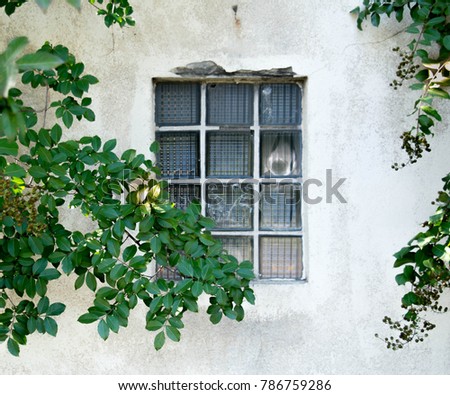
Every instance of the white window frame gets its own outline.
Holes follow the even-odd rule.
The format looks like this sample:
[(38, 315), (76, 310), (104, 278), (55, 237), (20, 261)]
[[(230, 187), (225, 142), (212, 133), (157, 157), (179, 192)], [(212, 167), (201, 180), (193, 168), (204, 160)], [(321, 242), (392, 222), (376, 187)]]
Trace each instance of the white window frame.
[[(253, 178), (235, 178), (237, 182), (254, 185), (255, 194), (259, 193), (260, 186), (264, 184), (286, 184), (299, 185), (301, 205), (301, 230), (260, 230), (259, 199), (255, 199), (252, 216), (253, 220), (253, 230), (213, 230), (212, 234), (216, 236), (248, 236), (252, 238), (253, 259), (255, 276), (258, 282), (290, 282), (302, 283), (306, 282), (305, 241), (305, 217), (302, 190), (304, 170), (303, 161), (303, 104), (301, 108), (301, 121), (299, 125), (290, 125), (286, 126), (276, 125), (260, 125), (260, 113), (259, 108), (260, 84), (295, 84), (299, 86), (302, 104), (304, 101), (305, 79), (292, 77), (286, 78), (263, 78), (259, 77), (251, 78), (226, 78), (206, 77), (204, 78), (153, 78), (154, 123), (153, 121), (154, 140), (157, 132), (185, 132), (199, 131), (200, 178), (190, 178), (168, 179), (169, 184), (194, 185), (200, 185), (201, 191), (201, 199), (202, 215), (206, 216), (206, 184), (219, 181), (225, 184), (231, 182), (233, 178), (212, 178), (206, 176), (206, 135), (209, 131), (232, 130), (242, 130), (244, 127), (228, 127), (207, 125), (206, 121), (207, 105), (207, 85), (216, 83), (235, 84), (244, 83), (253, 85), (253, 123), (249, 128), (253, 133)], [(262, 131), (283, 130), (298, 130), (301, 136), (300, 145), (301, 158), (301, 177), (271, 178), (261, 177), (260, 170), (260, 137)], [(184, 126), (157, 126), (156, 121), (156, 84), (161, 83), (200, 83), (200, 124)], [(298, 278), (260, 278), (259, 268), (260, 262), (260, 240), (261, 236), (286, 236), (301, 237), (301, 262), (297, 262), (302, 272)]]

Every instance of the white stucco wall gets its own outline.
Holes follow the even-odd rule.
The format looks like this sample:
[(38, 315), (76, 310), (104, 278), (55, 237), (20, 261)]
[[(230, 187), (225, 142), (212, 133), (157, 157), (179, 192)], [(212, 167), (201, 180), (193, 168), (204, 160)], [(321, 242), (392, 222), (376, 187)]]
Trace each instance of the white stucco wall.
[[(325, 179), (325, 169), (332, 169), (334, 176), (348, 178), (341, 191), (348, 200), (347, 204), (321, 204), (304, 206), (306, 283), (254, 283), (257, 299), (256, 307), (248, 306), (246, 319), (238, 324), (225, 319), (219, 326), (211, 326), (206, 314), (188, 315), (180, 344), (170, 342), (159, 353), (152, 349), (153, 334), (145, 332), (145, 309), (141, 307), (134, 311), (128, 328), (104, 342), (97, 335), (95, 325), (81, 325), (75, 320), (90, 305), (90, 291), (74, 292), (71, 277), (50, 288), (53, 298), (67, 301), (67, 311), (58, 321), (60, 326), (57, 338), (33, 335), (18, 359), (10, 356), (4, 347), (0, 347), (0, 371), (5, 374), (195, 374), (313, 374), (371, 374), (450, 373), (450, 316), (432, 317), (438, 325), (427, 342), (396, 352), (388, 351), (373, 333), (390, 333), (380, 321), (386, 315), (399, 315), (402, 289), (395, 285), (392, 255), (419, 231), (419, 224), (433, 212), (432, 201), (441, 185), (440, 179), (448, 172), (450, 135), (444, 132), (448, 124), (441, 125), (432, 145), (433, 151), (418, 163), (399, 172), (392, 171), (390, 165), (401, 158), (399, 134), (411, 121), (404, 116), (410, 111), (415, 95), (407, 90), (396, 92), (389, 88), (398, 59), (390, 48), (405, 43), (403, 35), (393, 35), (401, 28), (392, 21), (377, 29), (368, 27), (359, 33), (349, 12), (359, 0), (145, 0), (135, 0), (136, 28), (107, 30), (93, 8), (85, 4), (81, 13), (75, 12), (61, 1), (56, 2), (44, 16), (33, 3), (22, 7), (10, 18), (0, 15), (0, 49), (14, 36), (27, 35), (36, 49), (46, 40), (66, 45), (101, 82), (91, 90), (98, 122), (80, 127), (69, 136), (85, 133), (117, 138), (121, 149), (133, 147), (146, 152), (153, 135), (152, 78), (172, 76), (170, 69), (195, 61), (212, 60), (229, 70), (244, 69), (266, 69), (291, 66), (296, 73), (307, 78), (303, 107), (304, 124), (303, 159), (304, 177)], [(236, 23), (232, 6), (236, 4), (240, 23)]]

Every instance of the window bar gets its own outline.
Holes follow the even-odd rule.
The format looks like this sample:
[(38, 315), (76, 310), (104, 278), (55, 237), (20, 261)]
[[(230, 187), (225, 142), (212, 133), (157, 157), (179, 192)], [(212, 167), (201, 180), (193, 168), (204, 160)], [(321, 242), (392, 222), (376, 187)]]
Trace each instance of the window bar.
[(204, 217), (206, 214), (206, 164), (206, 84), (202, 82), (201, 86), (201, 90), (200, 131), (200, 175), (201, 197), (201, 212)]
[[(253, 178), (259, 181), (254, 184), (255, 192), (255, 196), (259, 196), (260, 172), (260, 135), (259, 112), (259, 84), (254, 84), (254, 98), (253, 105), (254, 109), (253, 113), (254, 117), (253, 122), (254, 128), (253, 171)], [(259, 278), (260, 275), (259, 270), (259, 266), (255, 263), (259, 262), (259, 238), (258, 234), (259, 228), (259, 203), (258, 199), (254, 199), (253, 218), (253, 258), (255, 278)]]

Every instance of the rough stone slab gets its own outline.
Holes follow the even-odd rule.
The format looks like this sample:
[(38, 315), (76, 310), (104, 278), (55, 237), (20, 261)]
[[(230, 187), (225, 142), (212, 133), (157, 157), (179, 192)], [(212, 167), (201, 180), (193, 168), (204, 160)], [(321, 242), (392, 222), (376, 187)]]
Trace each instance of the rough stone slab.
[(292, 71), (292, 67), (280, 68), (273, 68), (269, 70), (240, 70), (229, 72), (212, 61), (204, 61), (202, 62), (194, 62), (181, 67), (177, 67), (171, 70), (172, 73), (182, 76), (235, 76), (250, 77), (254, 76), (263, 77), (292, 77), (296, 74)]

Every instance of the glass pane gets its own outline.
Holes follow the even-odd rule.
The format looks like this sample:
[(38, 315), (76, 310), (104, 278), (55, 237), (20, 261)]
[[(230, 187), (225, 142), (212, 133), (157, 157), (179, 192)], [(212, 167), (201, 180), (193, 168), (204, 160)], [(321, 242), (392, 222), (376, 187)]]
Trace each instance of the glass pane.
[(206, 148), (207, 152), (207, 176), (222, 177), (243, 177), (252, 175), (253, 163), (253, 137), (251, 132), (234, 132), (209, 132), (207, 135), (207, 144)]
[(253, 122), (253, 85), (247, 84), (209, 84), (207, 87), (207, 125), (251, 125)]
[(157, 156), (158, 164), (161, 170), (162, 177), (169, 178), (192, 178), (199, 177), (199, 136), (197, 132), (159, 132), (156, 137), (160, 144), (160, 150)]
[(272, 184), (263, 184), (261, 187), (260, 213), (261, 219), (260, 224), (260, 228), (270, 230), (272, 229), (279, 230), (283, 229), (288, 230), (301, 228), (301, 194), (300, 185), (296, 184), (284, 184), (280, 185)]
[(200, 197), (201, 192), (200, 185), (170, 184), (168, 189), (169, 193), (169, 198), (171, 202), (175, 203), (177, 208), (184, 209), (188, 207), (194, 200), (201, 201), (201, 195)]
[(252, 217), (253, 207), (253, 201), (254, 193), (253, 186), (249, 184), (207, 184), (207, 195), (206, 199), (207, 207), (207, 215), (214, 219), (217, 225), (216, 229), (252, 229), (253, 223)]
[(297, 84), (263, 84), (260, 88), (260, 125), (299, 125), (301, 122), (301, 104), (300, 89)]
[(300, 176), (301, 157), (300, 150), (300, 140), (301, 132), (297, 130), (295, 131), (266, 131), (261, 133), (261, 176), (270, 178), (281, 177)]
[(156, 123), (158, 126), (189, 125), (198, 125), (200, 122), (200, 84), (196, 83), (159, 83), (156, 87)]
[(218, 238), (222, 242), (224, 250), (226, 250), (229, 254), (235, 256), (239, 262), (247, 260), (249, 261), (253, 261), (253, 245), (251, 237), (224, 237), (222, 236)]
[(176, 269), (177, 268), (166, 267), (158, 265), (156, 265), (156, 277), (159, 278), (163, 278), (167, 280), (169, 280), (178, 281), (182, 279), (181, 275), (179, 273)]
[(301, 278), (302, 272), (302, 241), (301, 237), (267, 237), (265, 236), (260, 238), (260, 278), (288, 278), (297, 279)]

